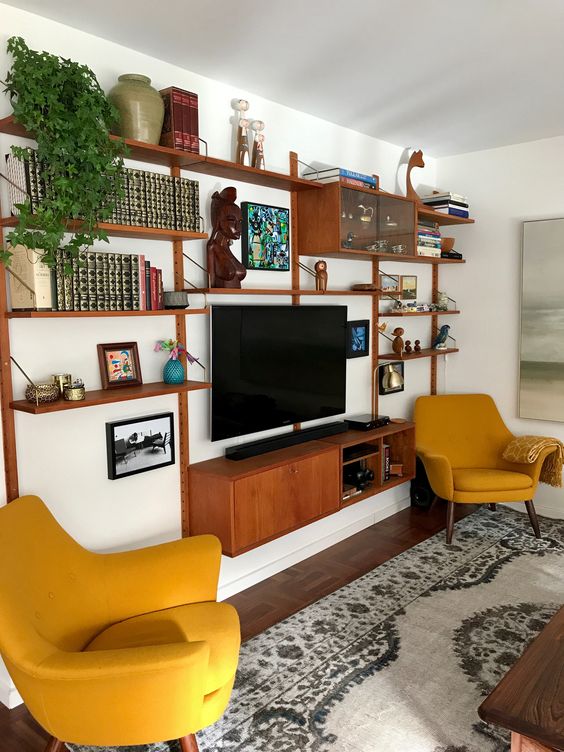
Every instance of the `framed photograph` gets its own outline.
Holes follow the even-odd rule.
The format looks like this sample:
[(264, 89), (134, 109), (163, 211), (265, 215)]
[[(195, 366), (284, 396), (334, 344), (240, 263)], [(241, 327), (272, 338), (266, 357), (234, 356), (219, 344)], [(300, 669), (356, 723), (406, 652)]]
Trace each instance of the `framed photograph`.
[(391, 275), (380, 273), (379, 279), (380, 281), (380, 289), (387, 294), (396, 293), (400, 293), (400, 275)]
[(108, 389), (143, 384), (142, 379), (137, 346), (137, 342), (128, 342), (124, 343), (110, 343), (97, 345), (102, 385), (102, 389)]
[(174, 420), (172, 411), (151, 416), (106, 423), (106, 435), (108, 470), (108, 478), (113, 480), (149, 471), (175, 463), (174, 427)]
[(413, 275), (401, 275), (401, 299), (406, 300), (416, 300), (417, 294), (417, 276)]
[[(378, 391), (379, 395), (385, 395), (404, 391), (404, 382), (399, 386), (392, 388), (387, 387), (384, 382), (384, 377), (386, 372), (384, 367), (380, 367), (378, 370), (378, 384), (379, 386)], [(398, 361), (386, 365), (386, 368), (390, 367), (404, 379), (404, 362)]]
[(347, 321), (346, 352), (346, 358), (364, 357), (369, 355), (370, 324), (370, 320)]
[(275, 271), (288, 271), (290, 267), (290, 248), (289, 231), (290, 209), (248, 202), (241, 202), (243, 228), (242, 235), (242, 263), (248, 269), (257, 269)]

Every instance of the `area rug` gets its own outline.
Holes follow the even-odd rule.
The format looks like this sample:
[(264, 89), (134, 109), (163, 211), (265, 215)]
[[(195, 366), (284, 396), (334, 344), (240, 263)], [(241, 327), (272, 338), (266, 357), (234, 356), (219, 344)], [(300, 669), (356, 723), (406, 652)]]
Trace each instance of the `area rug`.
[[(543, 540), (534, 539), (526, 515), (500, 508), (494, 512), (484, 508), (456, 524), (454, 544), (446, 546), (443, 532), (429, 539), (243, 644), (237, 682), (228, 711), (221, 721), (197, 735), (201, 752), (467, 752), (506, 752), (509, 748), (509, 734), (480, 720), (476, 708), (564, 602), (564, 521), (541, 519)], [(129, 752), (178, 752), (177, 741), (155, 745), (123, 748)], [(74, 752), (98, 752), (98, 748), (73, 746)]]

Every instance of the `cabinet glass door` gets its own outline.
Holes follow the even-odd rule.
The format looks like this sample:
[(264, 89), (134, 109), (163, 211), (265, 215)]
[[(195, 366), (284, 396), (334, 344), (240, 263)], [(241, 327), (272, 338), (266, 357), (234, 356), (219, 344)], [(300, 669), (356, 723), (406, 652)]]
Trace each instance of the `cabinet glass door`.
[(358, 250), (371, 251), (393, 255), (414, 255), (414, 208), (412, 203), (389, 196), (374, 194), (343, 187), (341, 191), (340, 222), (341, 248), (345, 250)]

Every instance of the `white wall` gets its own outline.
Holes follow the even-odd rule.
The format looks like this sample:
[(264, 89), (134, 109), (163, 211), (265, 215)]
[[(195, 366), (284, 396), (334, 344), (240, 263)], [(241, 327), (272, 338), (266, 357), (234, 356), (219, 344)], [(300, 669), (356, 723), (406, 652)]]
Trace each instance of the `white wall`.
[[(40, 416), (16, 414), (16, 425), (21, 493), (39, 493), (66, 529), (85, 546), (98, 550), (135, 547), (180, 536), (179, 470), (177, 466), (117, 481), (106, 480), (105, 421), (176, 409), (176, 398), (171, 396)], [(266, 121), (266, 162), (269, 169), (288, 171), (288, 152), (295, 149), (302, 160), (343, 164), (353, 169), (380, 174), (384, 190), (397, 191), (398, 167), (405, 159), (405, 149), (368, 137), (211, 80), (131, 50), (34, 15), (0, 4), (0, 72), (10, 67), (4, 46), (9, 35), (22, 35), (31, 47), (57, 53), (91, 66), (107, 92), (124, 71), (149, 74), (158, 89), (173, 84), (200, 93), (200, 134), (208, 140), (211, 155), (231, 159), (232, 134), (230, 101), (234, 97), (246, 97), (251, 103), (250, 115)], [(84, 378), (88, 388), (99, 388), (96, 343), (129, 339), (138, 341), (144, 381), (159, 380), (163, 357), (151, 351), (155, 339), (174, 335), (174, 319), (149, 318), (143, 319), (106, 319), (12, 321), (11, 328), (14, 355), (36, 380), (44, 379), (54, 372), (71, 372)], [(224, 559), (221, 583), (221, 596), (226, 596), (406, 505), (408, 487), (404, 486), (364, 502), (234, 560)], [(208, 393), (200, 392), (189, 395), (191, 462), (199, 461), (222, 453), (225, 445), (209, 442)], [(428, 388), (428, 362), (408, 364), (406, 393), (382, 399), (381, 410), (393, 415), (408, 415), (412, 398)], [(368, 358), (348, 362), (348, 414), (370, 410), (370, 367)], [(165, 285), (172, 286), (171, 247), (162, 242), (112, 240), (112, 249), (145, 253), (152, 263), (164, 266)], [(370, 280), (370, 264), (329, 260), (329, 285), (347, 288), (351, 283)], [(203, 317), (188, 317), (188, 348), (208, 360), (208, 319)], [(240, 184), (237, 198), (289, 206), (289, 193)], [(417, 265), (388, 263), (387, 271), (419, 274), (421, 300), (430, 298), (430, 269)], [(288, 273), (249, 272), (245, 286), (290, 286)], [(349, 306), (349, 318), (369, 318), (370, 298), (333, 298), (332, 302)], [(202, 175), (200, 184), (203, 212), (208, 219), (210, 194), (227, 183)], [(204, 242), (186, 243), (186, 250), (200, 262), (204, 260)], [(435, 163), (428, 159), (428, 167), (417, 176), (426, 184), (434, 184)], [(185, 275), (198, 284), (204, 284), (202, 272), (187, 262)], [(421, 321), (410, 327), (411, 338), (428, 336), (428, 327)], [(288, 298), (247, 298), (246, 303), (289, 303)], [(25, 382), (14, 372), (15, 396), (21, 397)], [(13, 139), (1, 136), (0, 153), (6, 153)], [(0, 102), (0, 116), (11, 112), (7, 99)], [(311, 278), (303, 277), (302, 286), (312, 286)], [(201, 378), (196, 367), (190, 377)], [(317, 300), (305, 299), (305, 304), (316, 304)], [(248, 81), (252, 90), (252, 69)]]
[[(518, 414), (519, 348), (522, 224), (524, 220), (564, 217), (564, 136), (446, 158), (438, 160), (438, 180), (440, 187), (468, 195), (476, 224), (471, 227), (459, 227), (451, 233), (457, 237), (456, 247), (464, 253), (467, 263), (459, 276), (449, 269), (446, 276), (449, 292), (467, 315), (457, 318), (455, 334), (464, 342), (461, 351), (450, 363), (448, 390), (456, 392), (483, 391), (493, 395), (509, 428), (517, 433), (555, 436), (564, 441), (564, 423), (519, 419)], [(535, 503), (540, 513), (564, 517), (564, 491), (540, 484)]]

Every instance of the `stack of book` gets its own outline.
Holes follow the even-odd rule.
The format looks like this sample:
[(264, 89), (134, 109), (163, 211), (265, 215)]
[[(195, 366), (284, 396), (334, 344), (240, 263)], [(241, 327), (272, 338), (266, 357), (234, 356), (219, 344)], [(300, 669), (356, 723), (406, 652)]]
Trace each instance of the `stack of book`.
[(436, 193), (422, 199), (422, 202), (428, 207), (441, 213), (463, 218), (469, 218), (469, 208), (468, 199), (462, 195), (450, 192)]
[[(123, 179), (123, 196), (115, 198), (115, 205), (110, 222), (115, 224), (196, 232), (200, 230), (199, 182), (188, 179), (126, 167)], [(29, 197), (32, 212), (36, 212), (47, 191), (51, 192), (51, 187), (45, 184), (42, 167), (33, 149), (27, 149), (27, 159), (20, 160), (11, 155), (7, 155), (7, 172), (11, 182), (9, 186), (10, 194), (11, 213), (16, 216), (19, 212), (15, 204), (24, 203)]]
[(161, 145), (198, 154), (199, 148), (198, 101), (198, 95), (192, 92), (186, 91), (176, 87), (170, 87), (160, 91), (165, 106), (163, 126), (160, 142)]
[[(26, 288), (15, 278), (10, 275), (12, 310), (35, 309), (61, 311), (131, 311), (163, 309), (163, 293), (162, 270), (152, 266), (144, 255), (101, 252), (90, 250), (81, 251), (78, 258), (72, 259), (68, 251), (58, 250), (55, 267), (50, 270), (22, 245), (13, 249), (14, 254), (13, 261), (19, 272), (18, 276), (26, 282)], [(30, 287), (35, 291), (34, 299), (30, 301)]]
[(368, 188), (377, 190), (379, 185), (377, 176), (372, 175), (368, 175), (343, 168), (334, 167), (336, 168), (330, 168), (315, 170), (310, 169), (303, 173), (303, 179), (316, 180), (324, 183), (339, 182), (346, 186)]
[(419, 220), (417, 234), (417, 256), (435, 257), (440, 258), (441, 254), (441, 235), (437, 224), (431, 221)]

